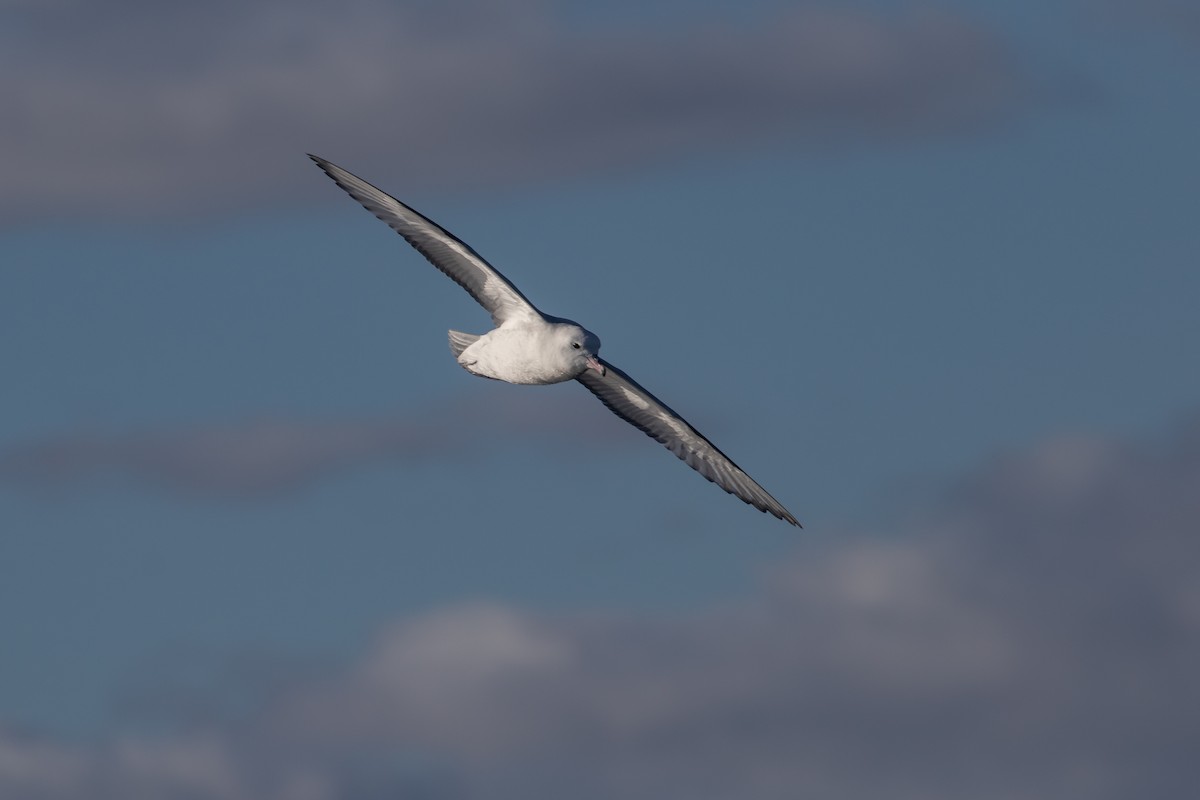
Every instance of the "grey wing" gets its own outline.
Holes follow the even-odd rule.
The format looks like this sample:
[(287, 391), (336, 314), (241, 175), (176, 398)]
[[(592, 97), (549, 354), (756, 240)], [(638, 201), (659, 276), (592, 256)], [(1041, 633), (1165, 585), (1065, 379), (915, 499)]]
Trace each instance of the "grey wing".
[(731, 460), (676, 413), (622, 371), (601, 360), (607, 372), (603, 376), (593, 370), (586, 370), (577, 379), (612, 411), (667, 447), (672, 452), (707, 479), (756, 508), (798, 527), (797, 519)]
[(319, 157), (309, 154), (310, 158), (347, 193), (399, 234), (431, 263), (461, 286), (492, 315), (493, 322), (497, 325), (514, 318), (543, 318), (539, 311), (500, 273), (465, 243), (439, 225), (372, 185), (343, 169)]

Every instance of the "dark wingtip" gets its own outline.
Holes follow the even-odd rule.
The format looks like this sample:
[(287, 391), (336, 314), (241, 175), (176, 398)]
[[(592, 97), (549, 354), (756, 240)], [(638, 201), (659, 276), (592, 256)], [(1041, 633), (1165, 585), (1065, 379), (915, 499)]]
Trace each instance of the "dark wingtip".
[(803, 529), (803, 525), (788, 511), (780, 505), (777, 510), (773, 508), (760, 506), (760, 510), (770, 514), (783, 521), (798, 528)]

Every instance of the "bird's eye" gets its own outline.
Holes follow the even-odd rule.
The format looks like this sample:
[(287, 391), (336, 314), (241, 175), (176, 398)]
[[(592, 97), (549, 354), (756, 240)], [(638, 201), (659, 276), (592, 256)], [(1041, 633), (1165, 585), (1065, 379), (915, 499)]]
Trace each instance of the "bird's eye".
[(572, 347), (575, 349), (580, 349), (581, 345), (580, 344), (576, 342), (572, 342)]

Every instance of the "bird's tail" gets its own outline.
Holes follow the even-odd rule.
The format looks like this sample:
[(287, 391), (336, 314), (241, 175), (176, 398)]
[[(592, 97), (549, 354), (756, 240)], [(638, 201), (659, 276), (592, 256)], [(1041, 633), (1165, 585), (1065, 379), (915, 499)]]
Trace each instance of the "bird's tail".
[(448, 330), (450, 348), (456, 360), (466, 348), (480, 338), (480, 335), (471, 334), (453, 330)]

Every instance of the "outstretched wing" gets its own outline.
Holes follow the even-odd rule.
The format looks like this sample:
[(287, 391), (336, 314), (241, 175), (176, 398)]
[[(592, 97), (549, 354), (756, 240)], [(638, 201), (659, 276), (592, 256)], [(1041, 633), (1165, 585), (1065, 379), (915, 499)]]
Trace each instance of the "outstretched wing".
[(798, 527), (799, 523), (795, 517), (714, 445), (671, 409), (622, 371), (601, 360), (607, 372), (604, 376), (593, 370), (586, 370), (577, 379), (612, 411), (667, 447), (672, 452), (707, 479), (756, 508)]
[(461, 286), (492, 315), (493, 322), (497, 325), (514, 318), (543, 319), (541, 313), (499, 272), (465, 243), (437, 224), (379, 189), (345, 170), (319, 157), (309, 154), (310, 158), (347, 193), (399, 234), (431, 263)]

